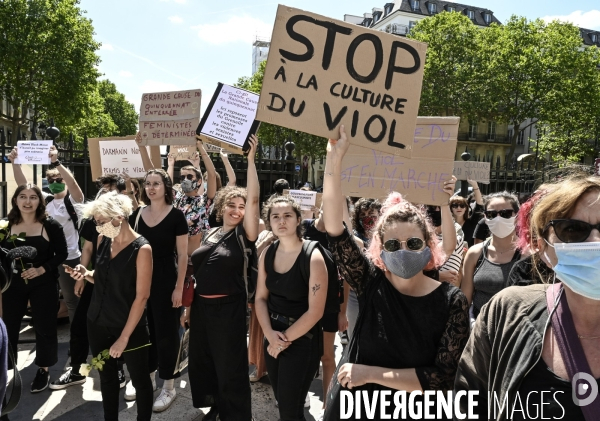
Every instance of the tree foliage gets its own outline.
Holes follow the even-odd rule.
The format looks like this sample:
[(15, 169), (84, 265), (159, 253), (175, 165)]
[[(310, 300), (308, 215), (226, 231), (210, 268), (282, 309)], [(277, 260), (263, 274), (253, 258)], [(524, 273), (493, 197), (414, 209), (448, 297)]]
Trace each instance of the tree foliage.
[[(296, 147), (295, 154), (300, 157), (304, 155), (309, 156), (312, 160), (324, 156), (326, 151), (327, 140), (323, 138), (298, 131), (262, 122), (258, 133), (261, 143), (267, 146), (281, 147), (289, 140), (293, 141)], [(260, 94), (264, 77), (264, 73), (266, 65), (266, 61), (261, 63), (257, 72), (250, 77), (241, 77), (235, 85), (240, 88)]]
[(66, 125), (74, 125), (87, 114), (91, 113), (94, 105), (89, 99), (95, 95), (98, 73), (99, 58), (95, 53), (100, 45), (93, 38), (93, 28), (90, 20), (84, 17), (84, 13), (78, 6), (80, 0), (2, 0), (0, 4), (0, 36), (3, 42), (0, 43), (0, 97), (6, 99), (12, 108), (12, 112), (0, 115), (12, 122), (13, 131), (12, 142), (15, 142), (19, 128), (31, 120), (38, 121), (42, 118), (52, 117)]
[(138, 115), (133, 104), (127, 101), (124, 94), (118, 92), (116, 85), (108, 80), (101, 80), (98, 85), (99, 93), (104, 101), (104, 112), (110, 115), (117, 128), (112, 133), (113, 136), (122, 136), (133, 135), (137, 133)]

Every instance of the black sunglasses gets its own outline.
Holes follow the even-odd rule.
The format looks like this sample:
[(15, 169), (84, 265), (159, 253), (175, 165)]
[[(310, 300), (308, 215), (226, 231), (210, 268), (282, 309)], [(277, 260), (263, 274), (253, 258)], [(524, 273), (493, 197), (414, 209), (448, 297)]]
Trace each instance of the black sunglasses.
[(586, 222), (572, 219), (559, 219), (557, 220), (551, 220), (544, 229), (544, 233), (548, 230), (550, 226), (554, 227), (554, 231), (559, 240), (565, 243), (576, 243), (585, 242), (590, 235), (593, 229), (600, 231), (600, 223), (593, 225)]
[(48, 178), (47, 180), (49, 184), (57, 183), (61, 183), (63, 182), (63, 178)]
[(453, 203), (452, 205), (451, 203), (451, 208), (459, 208), (463, 209), (467, 207), (464, 203)]
[(397, 239), (393, 239), (387, 240), (384, 244), (384, 250), (389, 252), (393, 252), (397, 251), (401, 249), (402, 243), (406, 243), (406, 249), (412, 251), (421, 251), (425, 247), (425, 243), (423, 239), (415, 237), (411, 237), (405, 241), (401, 241)]
[(183, 175), (180, 177), (180, 181), (184, 181), (186, 179), (191, 181), (195, 179), (195, 176), (192, 174), (186, 174), (188, 175)]
[(514, 214), (515, 211), (512, 209), (505, 209), (497, 211), (495, 210), (484, 211), (484, 214), (486, 218), (491, 220), (495, 218), (499, 215), (503, 218), (507, 219), (511, 218)]

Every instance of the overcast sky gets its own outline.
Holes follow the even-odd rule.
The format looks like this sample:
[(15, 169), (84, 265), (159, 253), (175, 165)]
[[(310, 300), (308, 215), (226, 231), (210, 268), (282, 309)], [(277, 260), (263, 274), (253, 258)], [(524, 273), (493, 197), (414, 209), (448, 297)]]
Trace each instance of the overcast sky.
[[(252, 44), (256, 37), (270, 38), (278, 3), (258, 0), (237, 0), (219, 1), (197, 0), (81, 0), (81, 6), (93, 21), (97, 40), (103, 44), (99, 53), (101, 58), (100, 71), (139, 109), (142, 93), (201, 88), (203, 92), (202, 109), (204, 109), (218, 82), (233, 84), (242, 76), (250, 76), (252, 67)], [(500, 21), (504, 22), (513, 14), (522, 15), (528, 18), (557, 18), (570, 21), (582, 27), (600, 30), (600, 0), (472, 0), (459, 3), (491, 9)], [(284, 4), (342, 20), (345, 14), (361, 15), (375, 7), (383, 7), (387, 0), (375, 3), (365, 0), (286, 0)]]

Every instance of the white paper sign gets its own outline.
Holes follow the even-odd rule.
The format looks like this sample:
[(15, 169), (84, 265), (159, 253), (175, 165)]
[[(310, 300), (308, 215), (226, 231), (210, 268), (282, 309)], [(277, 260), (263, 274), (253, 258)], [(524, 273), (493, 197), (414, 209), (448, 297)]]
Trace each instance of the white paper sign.
[(53, 142), (52, 140), (43, 140), (39, 141), (18, 141), (17, 144), (18, 156), (14, 164), (38, 164), (45, 165), (50, 164), (49, 152)]
[(207, 110), (201, 121), (201, 125), (200, 134), (221, 141), (239, 148), (243, 147), (245, 142), (252, 130), (255, 122), (259, 95), (237, 88), (219, 83), (219, 87), (215, 93)]
[(102, 170), (102, 174), (117, 174), (126, 173), (133, 178), (142, 178), (147, 174), (144, 168), (139, 148), (135, 140), (124, 140), (122, 141), (99, 141), (100, 159)]
[(296, 202), (300, 204), (302, 210), (311, 210), (314, 205), (316, 204), (317, 192), (312, 191), (298, 190), (289, 190), (289, 194)]

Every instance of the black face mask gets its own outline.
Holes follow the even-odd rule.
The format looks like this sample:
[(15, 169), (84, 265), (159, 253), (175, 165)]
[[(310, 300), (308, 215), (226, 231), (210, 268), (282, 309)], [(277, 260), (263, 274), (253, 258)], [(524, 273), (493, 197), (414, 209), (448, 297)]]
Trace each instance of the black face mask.
[(442, 225), (441, 211), (437, 210), (439, 211), (434, 210), (432, 210), (436, 208), (432, 208), (428, 207), (427, 210), (427, 214), (430, 219), (435, 227), (438, 227)]

